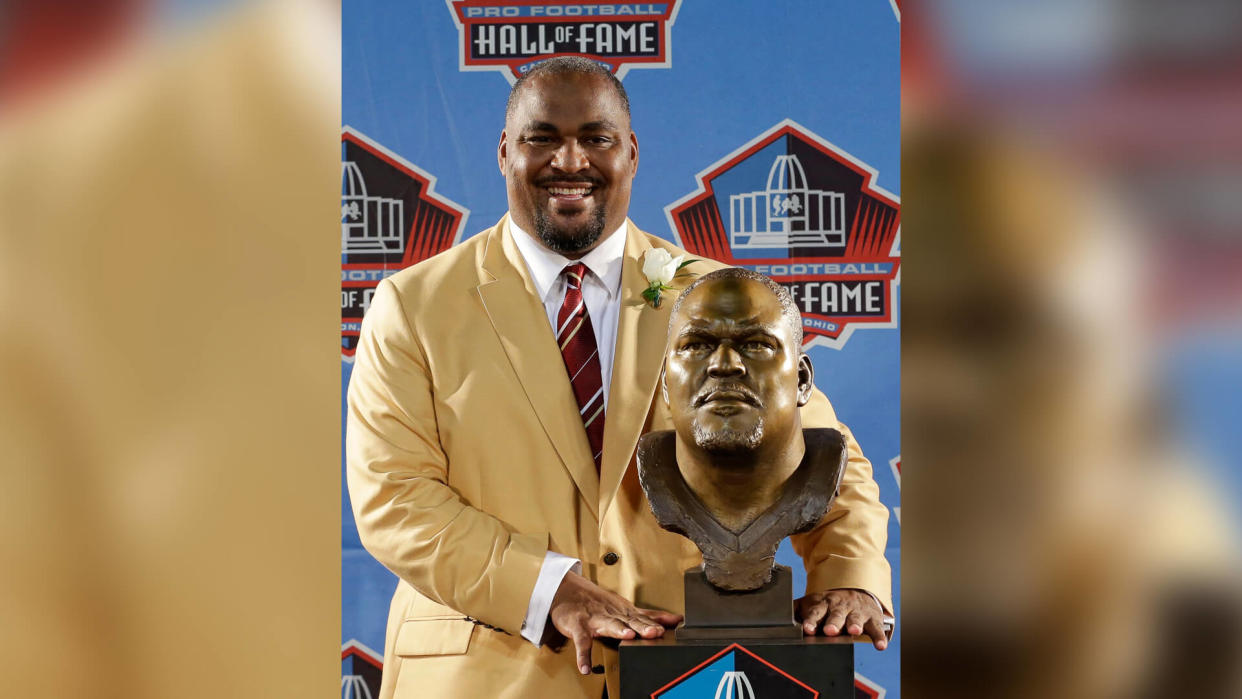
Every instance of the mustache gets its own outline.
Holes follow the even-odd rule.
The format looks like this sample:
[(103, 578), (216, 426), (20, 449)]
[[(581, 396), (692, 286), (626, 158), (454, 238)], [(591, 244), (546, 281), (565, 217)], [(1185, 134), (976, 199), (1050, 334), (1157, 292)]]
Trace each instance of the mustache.
[(555, 183), (559, 184), (563, 183), (568, 184), (586, 184), (595, 187), (602, 187), (603, 183), (601, 179), (584, 175), (560, 175), (556, 176), (547, 176), (541, 177), (535, 180), (535, 185), (543, 187)]
[(743, 384), (729, 382), (731, 383), (719, 383), (704, 387), (694, 398), (692, 403), (695, 408), (700, 407), (707, 402), (722, 393), (735, 394), (745, 402), (757, 407), (763, 407), (758, 397), (753, 391)]

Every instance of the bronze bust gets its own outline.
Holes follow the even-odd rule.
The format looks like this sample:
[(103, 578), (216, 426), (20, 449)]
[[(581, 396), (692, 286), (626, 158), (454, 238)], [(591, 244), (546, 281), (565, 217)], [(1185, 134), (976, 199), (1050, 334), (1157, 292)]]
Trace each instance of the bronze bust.
[(798, 409), (810, 399), (814, 374), (809, 358), (801, 349), (801, 315), (785, 289), (766, 277), (741, 268), (726, 268), (700, 277), (676, 300), (671, 317), (662, 388), (675, 430), (645, 434), (638, 446), (639, 479), (661, 527), (692, 539), (704, 556), (703, 574), (713, 587), (733, 592), (759, 589), (772, 581), (775, 551), (784, 537), (813, 528), (827, 512), (839, 486), (846, 459), (845, 440), (835, 429), (802, 429)]

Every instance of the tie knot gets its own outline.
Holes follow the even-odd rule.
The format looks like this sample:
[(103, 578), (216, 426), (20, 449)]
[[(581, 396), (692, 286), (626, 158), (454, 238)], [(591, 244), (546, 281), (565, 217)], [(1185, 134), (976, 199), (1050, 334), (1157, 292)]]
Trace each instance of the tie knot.
[(568, 265), (564, 268), (563, 273), (566, 276), (568, 284), (573, 288), (580, 288), (587, 269), (585, 264), (579, 262)]

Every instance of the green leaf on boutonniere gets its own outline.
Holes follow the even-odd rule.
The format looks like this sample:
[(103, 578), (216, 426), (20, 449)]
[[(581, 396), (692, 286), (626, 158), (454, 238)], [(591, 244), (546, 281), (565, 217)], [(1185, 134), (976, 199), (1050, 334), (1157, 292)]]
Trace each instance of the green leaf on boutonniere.
[(658, 286), (654, 285), (644, 290), (642, 293), (643, 298), (654, 308), (659, 308), (662, 300), (661, 295), (661, 290)]
[(702, 261), (698, 259), (689, 259), (691, 260), (686, 260), (680, 263), (674, 276), (674, 278), (684, 278), (697, 276), (697, 273), (683, 270), (690, 263)]

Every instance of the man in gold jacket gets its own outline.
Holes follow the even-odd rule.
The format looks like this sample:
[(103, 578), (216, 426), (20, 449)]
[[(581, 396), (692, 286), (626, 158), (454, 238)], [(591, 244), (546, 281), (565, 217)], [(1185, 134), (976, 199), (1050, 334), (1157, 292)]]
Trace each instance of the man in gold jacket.
[[(653, 307), (644, 300), (643, 259), (652, 248), (677, 255), (685, 252), (634, 227), (626, 217), (639, 152), (623, 87), (607, 70), (586, 59), (564, 58), (543, 62), (514, 84), (497, 155), (506, 180), (510, 212), (494, 228), (380, 283), (365, 317), (348, 392), (347, 473), (352, 504), (363, 546), (401, 579), (390, 609), (381, 697), (618, 697), (617, 653), (592, 638), (654, 638), (681, 619), (683, 571), (700, 561), (691, 541), (659, 528), (641, 491), (633, 461), (637, 439), (647, 431), (672, 428), (658, 386), (672, 299)], [(835, 505), (816, 529), (792, 539), (807, 568), (807, 594), (795, 606), (807, 634), (867, 633), (878, 648), (887, 646), (882, 621), (891, 608), (891, 571), (884, 557), (887, 517), (865, 456), (819, 391), (802, 411), (803, 425), (835, 427), (849, 436), (850, 462)], [(585, 339), (597, 355), (570, 377), (565, 346)], [(580, 397), (583, 374), (599, 373), (595, 395)], [(569, 327), (586, 315), (591, 332), (576, 339)], [(701, 274), (721, 265), (704, 261), (688, 268)]]

